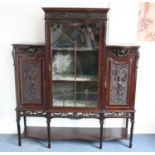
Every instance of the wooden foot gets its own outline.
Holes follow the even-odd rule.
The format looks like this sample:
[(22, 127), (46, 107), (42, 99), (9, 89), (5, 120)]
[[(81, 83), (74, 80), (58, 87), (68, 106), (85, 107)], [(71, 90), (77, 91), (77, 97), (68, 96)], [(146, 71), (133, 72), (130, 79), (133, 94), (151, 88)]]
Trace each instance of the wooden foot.
[(128, 122), (129, 118), (126, 118), (126, 124), (125, 128), (128, 129), (128, 124), (129, 120)]
[(48, 147), (50, 150), (51, 146), (51, 145), (48, 141)]

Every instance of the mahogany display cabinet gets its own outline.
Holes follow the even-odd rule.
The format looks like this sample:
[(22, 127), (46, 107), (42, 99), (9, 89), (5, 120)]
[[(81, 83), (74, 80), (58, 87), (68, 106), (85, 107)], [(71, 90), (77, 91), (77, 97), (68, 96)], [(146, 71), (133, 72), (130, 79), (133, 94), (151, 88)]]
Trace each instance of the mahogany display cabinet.
[[(16, 111), (17, 117), (18, 143), (21, 147), (21, 137), (28, 137), (47, 139), (49, 149), (51, 146), (51, 141), (56, 139), (60, 140), (65, 139), (74, 139), (99, 140), (100, 144), (99, 147), (102, 148), (102, 140), (119, 139), (129, 139), (129, 147), (132, 147), (135, 109), (134, 108), (135, 102), (136, 82), (138, 54), (138, 46), (106, 46), (106, 30), (108, 9), (68, 8), (43, 8), (45, 15), (45, 44), (13, 44), (13, 55), (15, 67), (15, 74), (16, 92), (17, 104)], [(53, 127), (50, 125), (50, 121), (55, 118), (61, 118), (80, 119), (85, 118), (98, 119), (100, 123), (100, 128), (85, 128)], [(108, 118), (123, 118), (126, 122), (124, 126), (120, 128), (103, 128), (103, 121)], [(47, 127), (37, 127), (27, 126), (26, 117), (44, 117), (47, 121)], [(21, 135), (21, 130), (20, 121), (22, 117), (24, 121), (24, 133)], [(130, 119), (130, 125), (128, 125)], [(128, 128), (130, 129), (128, 133)]]

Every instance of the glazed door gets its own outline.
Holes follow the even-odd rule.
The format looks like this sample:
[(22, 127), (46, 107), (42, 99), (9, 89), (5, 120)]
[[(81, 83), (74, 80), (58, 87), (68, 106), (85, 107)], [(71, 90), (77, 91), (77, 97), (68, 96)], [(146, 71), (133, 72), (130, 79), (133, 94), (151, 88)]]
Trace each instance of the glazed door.
[[(106, 94), (105, 97), (104, 108), (107, 110), (115, 110), (113, 109), (122, 110), (127, 110), (131, 109), (132, 111), (134, 104), (134, 99), (135, 95), (134, 94), (135, 90), (135, 86), (136, 66), (136, 55), (130, 53), (130, 50), (119, 49), (116, 51), (115, 53), (115, 49), (109, 50), (107, 48), (106, 55), (106, 77), (105, 86), (104, 86), (106, 90), (105, 89)], [(124, 53), (122, 52), (121, 52), (126, 50), (125, 54), (119, 55), (119, 50), (120, 50), (120, 53)]]
[(50, 52), (51, 58), (51, 81), (52, 85), (51, 89), (52, 96), (51, 103), (52, 107), (65, 108), (99, 108), (99, 104), (100, 100), (99, 95), (99, 91), (101, 91), (101, 87), (99, 84), (99, 79), (101, 67), (100, 63), (102, 60), (102, 46), (103, 30), (102, 32), (103, 25), (100, 23), (88, 23), (84, 24), (80, 23), (73, 22), (69, 23), (65, 23), (53, 24), (51, 27), (51, 54)]

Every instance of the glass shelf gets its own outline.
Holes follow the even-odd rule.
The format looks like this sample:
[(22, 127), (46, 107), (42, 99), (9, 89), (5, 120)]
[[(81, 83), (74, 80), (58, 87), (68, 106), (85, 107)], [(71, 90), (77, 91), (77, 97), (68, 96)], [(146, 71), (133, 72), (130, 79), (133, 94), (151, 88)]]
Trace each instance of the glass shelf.
[(98, 77), (97, 76), (87, 75), (83, 75), (75, 76), (75, 77), (72, 75), (62, 75), (57, 74), (53, 75), (53, 81), (77, 81), (81, 82), (79, 81), (83, 82), (81, 81), (88, 82), (86, 81), (90, 82), (88, 81), (92, 82), (90, 81), (94, 82), (92, 81), (97, 82), (98, 81)]
[(67, 100), (63, 102), (63, 100), (55, 100), (54, 98), (53, 103), (54, 101), (53, 105), (57, 107), (96, 107), (96, 103), (97, 105), (96, 101), (87, 101), (87, 102), (83, 100), (79, 100), (75, 102), (75, 100)]

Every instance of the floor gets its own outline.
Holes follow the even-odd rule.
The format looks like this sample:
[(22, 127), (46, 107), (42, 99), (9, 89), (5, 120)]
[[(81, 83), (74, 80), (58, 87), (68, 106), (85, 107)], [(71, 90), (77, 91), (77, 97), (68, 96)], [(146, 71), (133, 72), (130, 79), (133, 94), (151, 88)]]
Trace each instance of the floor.
[(98, 142), (86, 141), (71, 140), (57, 141), (52, 141), (51, 144), (51, 149), (47, 149), (47, 142), (44, 140), (42, 140), (27, 138), (22, 139), (22, 145), (20, 148), (17, 144), (17, 135), (13, 134), (0, 134), (0, 152), (155, 152), (155, 134), (135, 134), (134, 137), (133, 142), (133, 146), (132, 148), (128, 148), (128, 140), (120, 140), (104, 141), (103, 144), (103, 148), (101, 149), (97, 148), (99, 147), (99, 143)]

